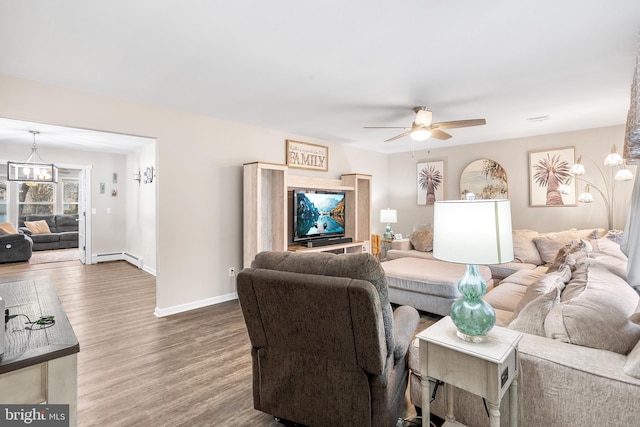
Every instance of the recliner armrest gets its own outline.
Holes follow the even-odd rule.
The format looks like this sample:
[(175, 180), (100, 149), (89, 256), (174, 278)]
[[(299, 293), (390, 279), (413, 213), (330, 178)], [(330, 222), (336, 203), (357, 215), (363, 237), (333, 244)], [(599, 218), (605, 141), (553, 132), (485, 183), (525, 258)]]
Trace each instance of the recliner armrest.
[(394, 359), (398, 360), (406, 356), (409, 346), (418, 326), (420, 320), (420, 316), (418, 312), (414, 307), (408, 306), (399, 306), (393, 313), (394, 322), (393, 326), (394, 348)]
[(31, 236), (32, 234), (31, 230), (30, 230), (26, 227), (19, 227), (18, 230), (19, 233), (22, 233), (26, 235)]
[(17, 233), (19, 234), (9, 234), (0, 236), (0, 242), (2, 243), (6, 243), (25, 240), (26, 236), (23, 234)]

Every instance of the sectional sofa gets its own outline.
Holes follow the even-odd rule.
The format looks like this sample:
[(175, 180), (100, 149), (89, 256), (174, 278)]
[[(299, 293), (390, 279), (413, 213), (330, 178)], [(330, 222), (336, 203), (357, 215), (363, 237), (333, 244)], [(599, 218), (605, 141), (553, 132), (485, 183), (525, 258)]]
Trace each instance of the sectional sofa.
[[(543, 263), (529, 268), (519, 268), (488, 292), (484, 299), (496, 309), (497, 325), (514, 329), (524, 333), (519, 345), (518, 425), (533, 426), (626, 426), (637, 425), (640, 413), (640, 295), (625, 282), (627, 259), (620, 249), (615, 232), (599, 238), (573, 238), (567, 243), (565, 238), (576, 235), (577, 229), (545, 235), (533, 242)], [(469, 426), (488, 426), (489, 421), (481, 398), (455, 388), (454, 413), (457, 421)], [(411, 403), (421, 406), (420, 371), (418, 360), (418, 344), (415, 340), (410, 351), (409, 364), (412, 371), (410, 383)], [(431, 406), (432, 413), (444, 418), (446, 410), (443, 392), (438, 392)], [(502, 424), (508, 423), (508, 398), (501, 404)], [(599, 230), (591, 236), (606, 234)]]
[[(586, 239), (604, 237), (611, 239), (619, 243), (621, 239), (621, 231), (608, 231), (599, 228), (578, 230), (574, 228), (557, 232), (540, 233), (536, 231), (527, 229), (513, 229), (514, 258), (512, 262), (488, 266), (491, 271), (492, 278), (496, 283), (519, 270), (526, 269), (535, 269), (553, 261), (558, 250), (565, 245), (575, 239)], [(433, 234), (431, 230), (431, 225), (416, 225), (413, 232), (405, 239), (391, 241), (391, 249), (387, 251), (386, 260), (391, 260), (403, 257), (415, 257), (429, 259), (435, 259), (432, 252), (433, 248)]]

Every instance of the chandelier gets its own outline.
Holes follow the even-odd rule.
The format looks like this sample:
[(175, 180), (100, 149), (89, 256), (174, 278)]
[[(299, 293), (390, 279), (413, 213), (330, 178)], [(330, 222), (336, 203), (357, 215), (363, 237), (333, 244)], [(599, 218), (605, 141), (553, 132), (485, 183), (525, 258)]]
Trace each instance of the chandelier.
[(19, 162), (7, 161), (8, 181), (17, 181), (24, 182), (30, 186), (34, 186), (38, 183), (57, 183), (58, 177), (58, 168), (52, 163), (45, 163), (37, 151), (36, 136), (40, 132), (31, 130), (29, 131), (33, 136), (33, 142), (31, 154), (26, 160)]

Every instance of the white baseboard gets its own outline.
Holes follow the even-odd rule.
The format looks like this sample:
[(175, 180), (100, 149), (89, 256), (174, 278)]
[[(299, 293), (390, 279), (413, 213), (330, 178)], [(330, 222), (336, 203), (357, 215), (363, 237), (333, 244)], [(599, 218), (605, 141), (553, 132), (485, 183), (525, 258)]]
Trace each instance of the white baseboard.
[(154, 313), (156, 317), (163, 317), (188, 311), (204, 307), (221, 303), (235, 299), (237, 299), (237, 295), (238, 294), (234, 293), (224, 295), (205, 299), (188, 303), (165, 308), (160, 308), (156, 307)]
[(142, 269), (146, 272), (154, 276), (157, 276), (157, 272), (156, 269), (149, 267), (145, 265)]
[(105, 262), (122, 260), (126, 261), (135, 266), (143, 270), (144, 264), (143, 259), (137, 256), (127, 252), (111, 252), (113, 253), (93, 254), (92, 257), (92, 265), (101, 262)]

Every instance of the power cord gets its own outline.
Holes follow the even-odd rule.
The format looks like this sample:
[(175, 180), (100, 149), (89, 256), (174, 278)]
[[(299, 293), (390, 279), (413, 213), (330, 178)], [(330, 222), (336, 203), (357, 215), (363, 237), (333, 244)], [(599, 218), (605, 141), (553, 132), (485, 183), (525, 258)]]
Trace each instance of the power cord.
[(5, 321), (7, 322), (12, 319), (19, 317), (25, 317), (27, 320), (24, 325), (30, 325), (24, 328), (31, 331), (34, 330), (46, 329), (55, 325), (55, 319), (53, 315), (47, 316), (42, 316), (35, 321), (31, 321), (31, 319), (25, 314), (19, 314), (7, 315), (5, 312)]

